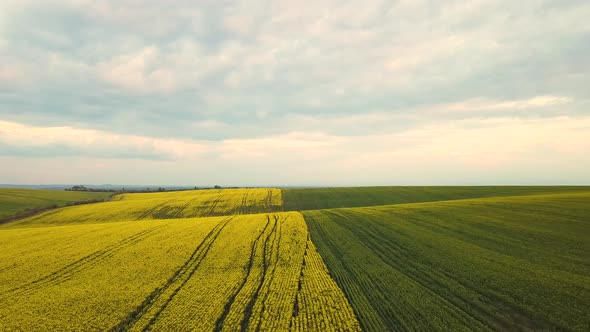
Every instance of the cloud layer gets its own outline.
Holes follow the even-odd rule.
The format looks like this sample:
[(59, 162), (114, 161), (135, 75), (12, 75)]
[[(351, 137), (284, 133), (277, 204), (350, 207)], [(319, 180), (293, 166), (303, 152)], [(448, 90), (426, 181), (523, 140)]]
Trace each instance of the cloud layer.
[[(590, 167), (590, 123), (590, 25), (590, 4), (586, 1), (470, 1), (216, 1), (157, 1), (21, 0), (0, 3), (0, 162), (0, 182), (119, 182), (131, 176), (136, 183), (207, 183), (214, 180), (228, 184), (329, 184), (566, 183), (590, 183), (590, 175), (579, 170)], [(80, 165), (67, 176), (48, 165)], [(32, 175), (34, 165), (48, 164), (47, 171)], [(93, 169), (98, 164), (109, 168)]]

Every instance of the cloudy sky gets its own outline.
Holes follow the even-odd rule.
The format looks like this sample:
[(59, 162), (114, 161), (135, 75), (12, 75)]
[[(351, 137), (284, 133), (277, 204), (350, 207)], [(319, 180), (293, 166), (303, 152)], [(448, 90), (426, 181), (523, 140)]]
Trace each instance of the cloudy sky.
[(534, 1), (391, 1), (345, 1), (105, 0), (0, 0), (0, 183), (29, 184), (70, 183), (96, 184), (107, 183), (175, 185), (336, 185), (515, 184), (590, 184), (590, 2), (586, 0)]

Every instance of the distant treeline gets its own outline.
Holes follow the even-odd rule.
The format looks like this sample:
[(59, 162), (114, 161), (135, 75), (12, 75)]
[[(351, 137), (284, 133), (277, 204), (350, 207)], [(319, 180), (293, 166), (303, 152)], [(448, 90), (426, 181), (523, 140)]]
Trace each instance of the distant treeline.
[(110, 189), (105, 189), (89, 188), (85, 186), (81, 185), (76, 185), (70, 188), (66, 188), (65, 191), (77, 191), (96, 192), (115, 192), (118, 190)]
[[(153, 188), (149, 187), (145, 188), (133, 188), (129, 189), (123, 188), (119, 189), (111, 188), (106, 189), (104, 188), (95, 188), (87, 187), (83, 185), (76, 185), (72, 187), (64, 189), (67, 191), (75, 191), (98, 192), (111, 192), (119, 194), (122, 193), (149, 193), (154, 192), (177, 191), (199, 190), (216, 189), (223, 189), (218, 185), (211, 187), (198, 187), (196, 186), (192, 188), (172, 188), (168, 189), (164, 187)], [(223, 187), (225, 189), (237, 189), (243, 187)]]

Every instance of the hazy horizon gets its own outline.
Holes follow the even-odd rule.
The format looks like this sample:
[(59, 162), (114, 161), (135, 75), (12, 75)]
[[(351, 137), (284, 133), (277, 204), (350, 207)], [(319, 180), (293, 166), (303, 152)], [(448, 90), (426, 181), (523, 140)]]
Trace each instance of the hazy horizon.
[[(562, 183), (550, 184), (506, 184), (491, 183), (487, 184), (335, 184), (285, 185), (278, 184), (270, 185), (261, 184), (245, 185), (225, 185), (219, 187), (224, 188), (335, 188), (358, 187), (588, 187), (590, 184), (566, 184)], [(60, 183), (30, 184), (0, 183), (0, 188), (46, 189), (62, 189), (69, 188), (76, 185), (82, 185), (88, 188), (96, 189), (125, 188), (141, 190), (147, 188), (152, 189), (160, 187), (171, 190), (182, 189), (190, 189), (194, 188), (201, 189), (209, 189), (220, 185), (216, 184), (153, 184), (118, 184), (78, 183)]]
[(124, 183), (128, 185), (197, 186), (324, 186), (423, 185), (590, 185), (590, 24), (590, 1), (472, 1), (249, 1), (155, 1), (25, 0), (0, 2), (0, 184), (79, 184)]

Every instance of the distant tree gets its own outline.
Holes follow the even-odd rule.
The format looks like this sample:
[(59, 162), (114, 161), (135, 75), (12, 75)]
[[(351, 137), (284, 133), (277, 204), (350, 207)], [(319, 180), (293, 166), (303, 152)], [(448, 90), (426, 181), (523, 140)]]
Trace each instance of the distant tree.
[(88, 191), (88, 188), (84, 187), (86, 186), (80, 185), (76, 185), (71, 188), (72, 191)]
[(218, 185), (215, 185), (214, 188), (215, 189), (219, 189), (222, 188)]

